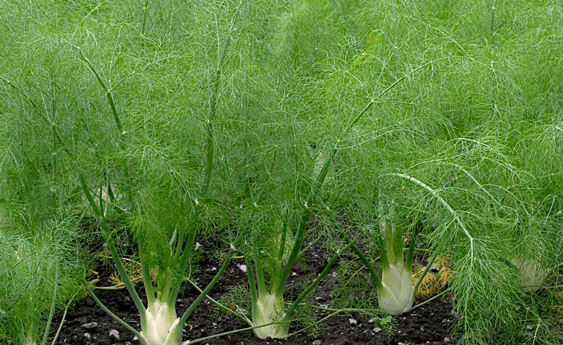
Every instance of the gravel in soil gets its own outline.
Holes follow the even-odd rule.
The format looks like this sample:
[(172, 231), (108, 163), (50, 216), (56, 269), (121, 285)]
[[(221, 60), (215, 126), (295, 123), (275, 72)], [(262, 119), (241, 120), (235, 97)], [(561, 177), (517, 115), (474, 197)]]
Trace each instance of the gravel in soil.
[[(438, 298), (411, 311), (396, 317), (391, 334), (387, 333), (375, 322), (360, 315), (350, 314), (338, 314), (321, 323), (321, 332), (313, 339), (303, 332), (294, 335), (285, 340), (262, 340), (255, 337), (251, 330), (211, 339), (201, 343), (212, 345), (230, 345), (279, 344), (290, 345), (305, 344), (322, 345), (373, 344), (421, 344), (450, 345), (456, 343), (456, 339), (450, 335), (451, 326), (455, 323), (456, 318), (451, 306)], [(127, 345), (141, 344), (137, 339), (97, 306), (92, 297), (88, 297), (74, 306), (67, 314), (56, 344)], [(223, 314), (219, 316), (211, 302), (204, 299), (196, 309), (184, 327), (184, 340), (200, 338), (247, 327), (247, 325), (233, 317)], [(328, 253), (316, 244), (307, 250), (305, 263), (297, 266), (288, 284), (288, 300), (294, 298), (300, 280), (315, 277), (322, 271), (327, 261)], [(136, 329), (140, 330), (138, 313), (130, 297), (125, 289), (118, 290), (97, 290), (96, 294), (104, 304), (117, 315)], [(237, 286), (247, 286), (246, 275), (240, 267), (244, 263), (244, 259), (233, 259), (225, 274), (212, 291), (211, 296), (217, 300), (228, 291), (228, 287)], [(329, 279), (325, 280), (316, 288), (311, 297), (312, 303), (318, 306), (330, 304), (330, 292), (338, 282), (329, 275)], [(196, 283), (201, 287), (211, 280), (220, 263), (208, 258), (200, 263)], [(179, 296), (177, 304), (178, 316), (187, 309), (192, 301), (197, 297), (198, 291), (192, 287), (187, 287)], [(96, 270), (101, 282), (107, 282), (113, 270), (110, 266), (99, 264)], [(320, 309), (314, 309), (317, 318), (321, 319), (331, 313)], [(58, 328), (61, 321), (60, 316), (54, 320), (53, 331)], [(140, 295), (144, 300), (144, 292), (139, 288)], [(290, 333), (299, 330), (291, 328)]]

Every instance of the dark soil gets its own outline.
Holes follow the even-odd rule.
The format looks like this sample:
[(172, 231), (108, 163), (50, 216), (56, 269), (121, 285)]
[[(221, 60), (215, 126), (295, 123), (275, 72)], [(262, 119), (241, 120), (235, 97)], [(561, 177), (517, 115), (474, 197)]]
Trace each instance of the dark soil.
[[(456, 344), (456, 339), (450, 333), (451, 326), (457, 321), (450, 305), (438, 298), (407, 313), (396, 317), (390, 332), (384, 331), (390, 327), (378, 324), (378, 319), (371, 319), (355, 314), (338, 314), (323, 322), (318, 336), (311, 338), (303, 331), (284, 340), (261, 340), (255, 337), (252, 331), (245, 331), (201, 342), (208, 345), (299, 344), (329, 345), (360, 344)], [(83, 301), (73, 307), (67, 314), (56, 344), (90, 344), (94, 345), (119, 344), (141, 344), (130, 333), (99, 308), (91, 297), (86, 297)], [(249, 327), (234, 317), (219, 313), (209, 300), (204, 300), (196, 309), (184, 327), (184, 340), (192, 340), (242, 328)], [(323, 270), (329, 254), (319, 246), (312, 246), (306, 253), (306, 261), (297, 266), (288, 287), (288, 300), (295, 298), (300, 281), (316, 276)], [(139, 318), (136, 309), (125, 288), (118, 290), (96, 290), (97, 296), (116, 314), (136, 329), (140, 331)], [(211, 292), (211, 296), (216, 299), (226, 293), (229, 286), (247, 285), (247, 276), (239, 267), (244, 263), (244, 259), (233, 259), (225, 274)], [(310, 301), (321, 308), (313, 309), (316, 317), (320, 319), (331, 313), (321, 307), (330, 305), (330, 292), (339, 283), (330, 275), (314, 290)], [(220, 263), (212, 259), (206, 259), (199, 263), (200, 271), (195, 282), (201, 287), (211, 280)], [(195, 288), (187, 287), (179, 297), (177, 305), (178, 316), (185, 311), (198, 294)], [(108, 279), (113, 271), (112, 267), (100, 263), (96, 270), (100, 279), (99, 285), (108, 285)], [(61, 321), (60, 315), (54, 322), (53, 330), (57, 329)], [(297, 331), (303, 327), (294, 325), (289, 333)], [(204, 245), (200, 250), (211, 250)], [(144, 293), (140, 291), (142, 298)]]

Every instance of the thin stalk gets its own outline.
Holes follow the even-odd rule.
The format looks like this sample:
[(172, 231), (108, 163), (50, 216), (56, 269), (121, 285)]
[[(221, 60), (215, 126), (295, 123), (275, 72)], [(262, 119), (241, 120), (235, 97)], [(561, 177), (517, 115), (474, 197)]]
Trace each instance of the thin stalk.
[[(271, 277), (280, 277), (281, 273), (283, 269), (283, 265), (281, 261), (277, 261), (275, 264), (273, 276)], [(278, 279), (271, 279), (270, 282), (270, 291), (279, 291), (279, 289), (280, 283)]]
[(56, 307), (56, 303), (59, 285), (59, 279), (60, 267), (58, 263), (56, 266), (55, 276), (54, 289), (52, 301), (44, 333), (43, 338), (41, 345), (46, 345), (48, 338), (49, 332)]
[(106, 84), (102, 78), (100, 74), (90, 60), (86, 56), (80, 48), (75, 46), (75, 47), (79, 52), (81, 57), (95, 76), (99, 83), (106, 92), (106, 96), (110, 105), (112, 113), (114, 120), (119, 132), (120, 143), (125, 133), (116, 107), (115, 102), (112, 91)]
[(426, 300), (418, 304), (411, 308), (411, 311), (426, 304), (439, 297), (447, 293), (451, 288), (452, 287), (448, 287), (447, 289)]
[[(193, 245), (195, 241), (195, 231), (189, 231), (185, 246), (182, 250), (183, 243), (183, 239), (178, 239), (177, 251), (174, 256), (173, 261), (175, 262), (177, 255), (182, 251), (182, 254), (180, 260), (178, 267), (178, 272), (186, 272), (188, 266), (188, 262), (192, 255), (193, 249)], [(171, 305), (176, 300), (180, 289), (181, 281), (178, 281), (174, 283), (169, 296), (168, 301)]]
[[(214, 147), (213, 128), (212, 124), (217, 112), (219, 88), (220, 86), (222, 69), (225, 63), (225, 59), (230, 45), (230, 35), (234, 29), (234, 23), (238, 15), (238, 7), (231, 21), (231, 27), (222, 51), (219, 44), (217, 48), (219, 59), (218, 59), (215, 71), (211, 94), (209, 100), (209, 110), (208, 117), (205, 124), (206, 138), (206, 158), (204, 170), (204, 178), (200, 193), (200, 198), (204, 199), (211, 181), (214, 155)], [(239, 5), (242, 3), (242, 0)]]
[[(282, 276), (283, 268), (284, 270), (283, 263), (283, 258), (285, 254), (285, 250), (287, 238), (288, 228), (288, 221), (286, 216), (283, 224), (283, 228), (279, 246), (279, 249), (275, 263), (274, 271), (272, 277), (278, 277)], [(271, 279), (271, 283), (272, 283), (270, 287), (271, 291), (279, 291), (280, 281), (277, 279)]]
[(342, 139), (347, 133), (363, 116), (373, 105), (376, 101), (393, 88), (403, 80), (412, 74), (434, 63), (442, 60), (449, 59), (449, 57), (442, 57), (444, 58), (439, 58), (426, 63), (422, 65), (407, 73), (401, 77), (396, 80), (390, 85), (382, 91), (367, 104), (359, 114), (348, 122), (341, 135)]
[[(183, 272), (187, 269), (189, 260), (192, 256), (193, 244), (195, 240), (195, 231), (192, 229), (189, 230), (188, 235), (184, 245), (184, 241), (179, 239), (176, 250), (175, 257), (181, 253), (180, 257), (179, 266), (180, 271)], [(196, 220), (199, 216), (198, 208), (193, 213)], [(188, 226), (192, 227), (192, 222)]]
[(176, 262), (182, 255), (183, 254), (184, 234), (183, 232), (178, 235), (175, 230), (176, 237), (177, 236), (178, 236), (173, 242), (171, 239), (170, 246), (171, 249), (175, 242), (175, 248), (173, 252), (172, 261)]
[(382, 288), (383, 287), (381, 279), (377, 273), (376, 273), (374, 268), (369, 261), (363, 254), (356, 245), (351, 242), (349, 242), (353, 245), (351, 247), (355, 254), (357, 255), (367, 268), (374, 282), (378, 288)]
[(255, 262), (256, 274), (256, 279), (258, 290), (259, 295), (263, 295), (267, 294), (268, 290), (266, 284), (264, 272), (264, 269), (262, 265), (261, 260), (256, 260)]
[(466, 176), (467, 176), (488, 196), (499, 206), (501, 206), (501, 203), (492, 195), (489, 192), (481, 183), (464, 168), (460, 165), (456, 164), (457, 163), (444, 162), (444, 164), (450, 165), (455, 167), (462, 171)]
[(77, 291), (76, 291), (72, 298), (70, 300), (65, 307), (59, 326), (51, 344), (51, 345), (55, 345), (57, 339), (63, 326), (64, 322), (66, 318), (67, 313), (71, 303), (75, 300), (74, 299), (80, 291), (80, 289)]
[(191, 344), (198, 343), (216, 338), (223, 336), (242, 332), (261, 328), (277, 324), (279, 324), (282, 322), (274, 322), (266, 324), (257, 326), (255, 326), (249, 327), (235, 330), (209, 336), (193, 340), (185, 341), (187, 342), (182, 343), (182, 345), (186, 345)]
[(279, 295), (283, 295), (283, 291), (292, 269), (295, 261), (299, 255), (309, 219), (310, 219), (311, 211), (310, 207), (312, 206), (316, 199), (318, 192), (319, 194), (333, 159), (337, 153), (337, 148), (334, 148), (325, 161), (314, 182), (307, 200), (305, 204), (305, 208), (301, 217), (300, 220), (297, 233), (295, 237), (293, 248), (287, 263), (280, 276), (280, 283), (276, 292), (275, 293)]
[[(248, 319), (245, 315), (233, 310), (226, 306), (222, 304), (208, 295), (205, 297), (209, 300), (214, 304), (220, 308), (234, 315), (241, 320), (245, 322), (250, 326), (252, 326), (252, 321)], [(188, 278), (185, 279), (199, 292), (202, 293), (203, 291), (197, 284)]]
[(494, 32), (494, 23), (496, 7), (496, 0), (494, 0), (493, 3), (491, 11), (491, 19), (490, 24), (491, 38), (492, 40), (492, 36)]
[(206, 132), (206, 157), (204, 171), (204, 179), (200, 193), (200, 198), (203, 200), (206, 194), (211, 181), (212, 171), (213, 167), (214, 149), (214, 142), (213, 133), (212, 120), (208, 119), (205, 126)]
[(285, 252), (286, 240), (287, 236), (288, 228), (287, 216), (284, 222), (283, 221), (283, 226), (282, 235), (280, 241), (280, 245), (276, 262), (282, 263)]
[[(135, 335), (138, 339), (142, 339), (144, 338), (141, 334), (128, 324), (116, 315), (101, 302), (95, 294), (94, 292), (86, 281), (84, 284), (89, 294), (103, 311), (104, 311), (117, 322), (129, 331)], [(141, 312), (141, 318), (145, 318), (142, 316), (144, 312)]]
[(276, 291), (271, 291), (277, 295), (282, 295), (287, 281), (290, 275), (294, 263), (299, 255), (301, 246), (304, 239), (304, 235), (311, 212), (307, 205), (301, 217), (293, 248), (287, 263), (283, 269), (279, 280), (279, 284)]
[(216, 284), (227, 268), (234, 253), (232, 248), (228, 253), (226, 258), (222, 266), (217, 273), (211, 282), (207, 286), (204, 291), (200, 293), (200, 295), (194, 301), (186, 311), (180, 319), (181, 326), (186, 321), (193, 311), (214, 286)]
[(290, 316), (299, 304), (321, 281), (327, 274), (341, 254), (350, 248), (354, 244), (349, 242), (343, 249), (336, 252), (329, 261), (322, 272), (319, 275), (312, 284), (309, 285), (298, 297), (287, 310), (283, 321), (289, 321)]
[[(53, 166), (52, 170), (53, 174), (56, 174), (57, 168), (57, 159), (56, 155), (57, 151), (57, 139), (54, 130), (52, 130), (53, 141), (52, 154), (52, 162)], [(51, 78), (52, 94), (51, 111), (51, 115), (50, 119), (52, 124), (50, 128), (54, 128), (55, 122), (56, 111), (55, 92), (55, 87), (54, 87), (52, 79)]]
[[(320, 310), (329, 311), (350, 312), (366, 313), (369, 312), (375, 313), (379, 312), (379, 309), (355, 308), (345, 308), (339, 309), (326, 307), (324, 306), (310, 305), (312, 308)], [(303, 302), (302, 305), (304, 305)]]
[[(71, 46), (78, 50), (82, 59), (93, 73), (101, 86), (106, 93), (106, 96), (111, 109), (115, 124), (118, 131), (118, 140), (117, 144), (119, 148), (124, 149), (124, 138), (126, 133), (121, 122), (114, 98), (112, 90), (130, 77), (136, 73), (134, 72), (121, 79), (113, 88), (109, 88), (101, 77), (100, 74), (92, 63), (85, 55), (80, 47), (71, 44)], [(125, 185), (127, 189), (126, 193), (124, 193), (126, 197), (131, 204), (133, 203), (133, 195), (130, 184), (126, 183)], [(129, 182), (130, 176), (128, 165), (124, 166), (125, 179)]]
[(114, 240), (110, 238), (108, 242), (109, 247), (115, 262), (117, 268), (121, 278), (128, 291), (131, 296), (134, 303), (140, 314), (141, 324), (143, 324), (145, 317), (145, 313), (146, 309), (141, 300), (122, 263), (117, 250), (113, 241)]
[(423, 272), (416, 283), (414, 287), (414, 291), (415, 297), (418, 290), (418, 288), (426, 275), (430, 269), (437, 256), (437, 253), (435, 253), (432, 257), (428, 264), (425, 268)]
[(145, 320), (145, 314), (146, 310), (127, 273), (119, 256), (119, 254), (110, 235), (111, 230), (105, 217), (98, 208), (87, 185), (83, 174), (80, 171), (79, 176), (83, 191), (99, 222), (107, 236), (107, 242), (121, 278), (133, 300), (140, 314), (141, 320), (141, 324), (144, 324)]
[(258, 293), (255, 279), (253, 270), (254, 270), (252, 262), (248, 255), (244, 255), (246, 256), (244, 258), (247, 269), (247, 275), (250, 287), (251, 297), (252, 307), (253, 309), (255, 304), (258, 299)]
[[(153, 302), (154, 304), (155, 294), (155, 290), (150, 273), (149, 269), (142, 259), (141, 261), (141, 268), (145, 292), (146, 293), (147, 301), (148, 305), (152, 305)], [(138, 242), (139, 252), (142, 253), (142, 248), (141, 241)]]
[(420, 231), (418, 227), (417, 228), (412, 237), (409, 245), (409, 249), (407, 255), (405, 266), (406, 267), (410, 269), (412, 268), (413, 260), (415, 245), (418, 235)]
[[(113, 285), (111, 286), (105, 286), (107, 287), (101, 286), (94, 286), (91, 288), (98, 290), (119, 290), (127, 288), (125, 286), (117, 285)], [(92, 283), (91, 281), (90, 283)]]
[(144, 6), (143, 9), (144, 11), (143, 16), (142, 27), (142, 31), (141, 31), (143, 36), (145, 35), (145, 31), (147, 15), (149, 4), (149, 0), (145, 0)]
[(431, 193), (446, 210), (451, 214), (454, 219), (458, 224), (464, 233), (468, 238), (470, 242), (470, 249), (472, 266), (473, 266), (474, 244), (474, 238), (472, 237), (462, 221), (461, 220), (458, 215), (453, 209), (439, 194), (439, 192), (425, 184), (425, 183), (415, 178), (405, 174), (397, 173), (387, 173), (383, 176), (394, 176), (402, 178), (414, 183), (419, 186)]
[[(307, 330), (308, 329), (313, 327), (317, 324), (319, 324), (340, 313), (348, 311), (347, 309), (341, 309), (334, 312), (319, 320), (319, 321), (312, 325), (310, 325), (295, 332), (288, 334), (287, 338), (300, 333)], [(351, 310), (354, 311), (356, 310)]]

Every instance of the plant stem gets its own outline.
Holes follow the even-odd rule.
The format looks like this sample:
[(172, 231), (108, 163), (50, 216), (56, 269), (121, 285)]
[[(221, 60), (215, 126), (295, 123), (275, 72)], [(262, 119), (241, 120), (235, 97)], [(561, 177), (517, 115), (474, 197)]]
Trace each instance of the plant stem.
[(80, 291), (82, 289), (78, 289), (80, 290), (76, 291), (72, 298), (69, 301), (65, 307), (59, 326), (51, 344), (51, 345), (55, 345), (57, 339), (64, 324), (68, 310), (68, 309), (76, 296)]
[[(356, 245), (353, 244), (353, 242), (349, 242), (353, 245), (351, 247), (354, 252), (360, 259), (368, 269), (373, 280), (377, 287), (377, 288), (381, 288), (383, 287), (381, 279), (377, 273), (376, 273), (374, 268), (371, 264), (363, 254)], [(351, 241), (348, 238), (347, 241)]]
[(425, 184), (425, 183), (415, 178), (405, 174), (397, 173), (387, 173), (382, 175), (390, 176), (394, 176), (398, 177), (403, 178), (416, 184), (423, 188), (429, 192), (437, 199), (439, 203), (443, 205), (446, 209), (453, 217), (469, 240), (470, 242), (471, 266), (473, 266), (474, 242), (474, 238), (472, 237), (462, 221), (461, 220), (458, 215), (453, 209), (439, 194), (439, 192)]
[[(407, 258), (406, 260), (405, 267), (411, 270), (412, 270), (413, 259), (415, 246), (415, 243), (417, 239), (418, 235), (420, 231), (418, 225), (417, 228), (414, 232), (411, 239), (409, 246), (409, 250), (407, 254)], [(415, 292), (416, 294), (416, 290), (415, 288)]]
[(120, 258), (119, 254), (111, 237), (111, 230), (106, 218), (96, 204), (89, 189), (88, 188), (83, 174), (80, 171), (79, 176), (82, 188), (85, 195), (97, 218), (105, 233), (106, 241), (110, 249), (112, 256), (122, 280), (126, 287), (134, 302), (134, 303), (140, 314), (141, 324), (144, 324), (145, 320), (146, 309), (143, 304), (130, 279)]
[[(140, 339), (144, 338), (141, 334), (128, 324), (116, 315), (103, 304), (98, 298), (90, 287), (88, 282), (84, 282), (84, 284), (89, 294), (103, 311), (104, 311), (117, 322)], [(145, 314), (145, 311), (141, 312), (141, 319), (145, 319), (144, 318), (143, 314)]]
[(60, 267), (58, 263), (57, 262), (56, 266), (54, 286), (54, 290), (53, 294), (52, 301), (44, 333), (43, 338), (41, 345), (46, 345), (48, 338), (49, 332), (54, 314), (55, 313), (57, 297), (59, 285), (59, 279)]
[(411, 308), (411, 311), (426, 304), (439, 297), (443, 295), (448, 292), (451, 288), (452, 287), (447, 287), (449, 288), (445, 290), (426, 300), (418, 304)]
[(261, 328), (273, 325), (279, 324), (282, 322), (274, 322), (266, 324), (239, 329), (221, 333), (189, 341), (182, 343), (182, 345), (186, 345), (191, 344), (198, 343), (216, 338), (223, 336), (242, 332)]
[(211, 282), (207, 286), (204, 291), (200, 293), (200, 295), (194, 301), (186, 311), (180, 319), (181, 326), (186, 321), (193, 311), (214, 286), (218, 281), (224, 273), (227, 268), (234, 253), (234, 249), (230, 249), (228, 253), (226, 258), (221, 267)]
[(328, 315), (317, 322), (315, 324), (311, 325), (308, 326), (295, 332), (288, 334), (288, 339), (291, 335), (292, 336), (307, 330), (308, 329), (315, 326), (317, 324), (319, 324), (328, 319), (342, 312), (343, 312), (347, 311), (344, 309), (340, 309), (342, 310), (338, 310)]
[(145, 2), (143, 8), (144, 14), (143, 12), (142, 30), (142, 32), (141, 30), (143, 36), (145, 35), (145, 31), (147, 15), (149, 4), (149, 0), (145, 0)]
[(115, 102), (112, 91), (106, 84), (97, 70), (90, 60), (86, 56), (80, 48), (76, 47), (77, 48), (83, 60), (95, 76), (99, 83), (105, 91), (112, 113), (115, 123), (119, 132), (119, 139), (120, 145), (122, 140), (125, 133), (116, 107)]
[[(248, 319), (245, 315), (238, 312), (227, 307), (208, 295), (206, 295), (206, 298), (212, 302), (212, 303), (226, 311), (234, 315), (241, 320), (245, 322), (250, 326), (252, 326), (252, 321)], [(185, 279), (199, 292), (202, 293), (203, 291), (197, 284), (188, 278)]]
[(258, 300), (258, 294), (255, 277), (254, 276), (254, 270), (252, 261), (249, 257), (249, 255), (245, 255), (244, 258), (247, 269), (247, 275), (249, 283), (251, 296), (251, 304), (252, 304), (251, 308), (253, 309), (257, 308), (256, 304)]
[(424, 64), (412, 70), (396, 80), (381, 92), (369, 102), (357, 116), (351, 119), (345, 127), (342, 132), (341, 137), (338, 141), (340, 142), (351, 128), (360, 120), (363, 116), (373, 105), (376, 101), (402, 81), (412, 74), (434, 63), (445, 59), (449, 59), (449, 57), (443, 57), (431, 61)]
[(437, 256), (437, 253), (435, 253), (432, 257), (428, 264), (425, 268), (423, 272), (417, 281), (414, 287), (414, 291), (415, 297), (418, 290), (418, 288), (426, 275), (431, 267)]
[(494, 0), (493, 3), (491, 13), (490, 29), (491, 33), (491, 39), (494, 32), (494, 23), (496, 7), (496, 0)]
[(324, 269), (315, 280), (315, 281), (306, 288), (298, 297), (287, 310), (286, 314), (283, 321), (289, 321), (290, 316), (298, 305), (321, 281), (325, 277), (340, 255), (351, 247), (354, 243), (348, 243), (342, 250), (338, 250), (332, 257), (327, 264)]

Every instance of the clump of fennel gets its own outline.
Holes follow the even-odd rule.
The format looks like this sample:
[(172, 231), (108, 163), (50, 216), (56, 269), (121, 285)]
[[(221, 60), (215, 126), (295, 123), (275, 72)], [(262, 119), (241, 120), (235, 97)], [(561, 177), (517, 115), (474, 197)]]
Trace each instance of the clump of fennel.
[(414, 285), (412, 279), (412, 270), (414, 249), (418, 231), (415, 231), (410, 242), (405, 261), (404, 252), (404, 248), (403, 231), (388, 220), (386, 219), (381, 221), (381, 231), (383, 236), (383, 240), (380, 246), (381, 264), (382, 270), (381, 275), (377, 274), (374, 267), (355, 244), (351, 244), (352, 249), (358, 256), (368, 269), (371, 277), (377, 288), (379, 305), (384, 311), (392, 315), (398, 315), (411, 310), (414, 302), (415, 292), (427, 273), (431, 265), (428, 265)]

